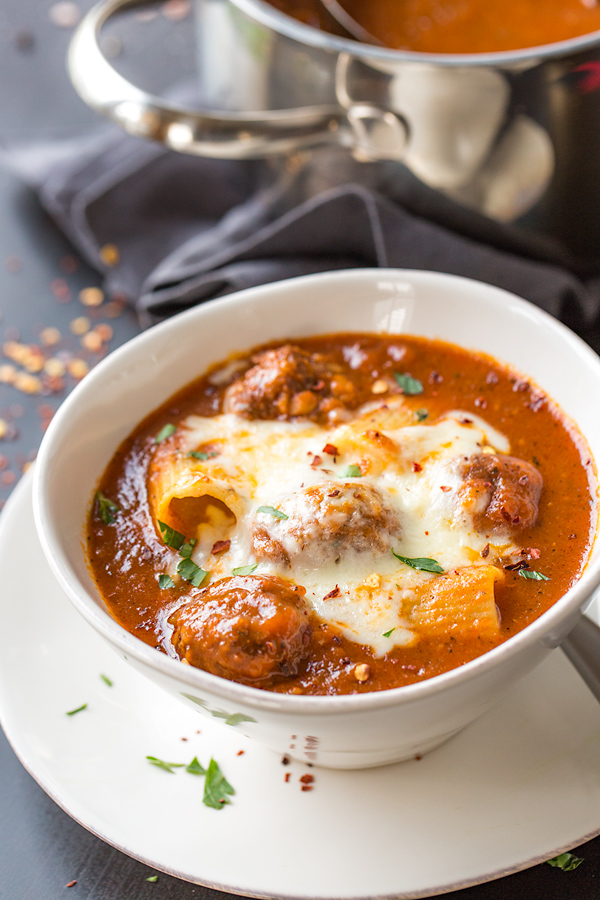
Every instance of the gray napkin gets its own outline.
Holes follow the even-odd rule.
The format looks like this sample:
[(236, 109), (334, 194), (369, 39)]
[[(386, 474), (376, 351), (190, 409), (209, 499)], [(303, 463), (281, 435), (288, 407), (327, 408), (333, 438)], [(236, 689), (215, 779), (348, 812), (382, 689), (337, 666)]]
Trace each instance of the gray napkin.
[[(124, 293), (137, 310), (145, 327), (188, 307), (243, 288), (314, 272), (357, 267), (404, 267), (459, 274), (499, 286), (526, 298), (567, 323), (593, 343), (600, 304), (600, 285), (597, 280), (585, 283), (562, 266), (514, 252), (478, 240), (442, 224), (410, 211), (398, 200), (364, 184), (349, 183), (311, 191), (292, 165), (203, 159), (167, 151), (158, 145), (131, 138), (111, 128), (101, 128), (97, 134), (46, 146), (37, 145), (10, 155), (18, 170), (38, 191), (40, 200), (78, 250), (93, 265), (104, 272), (107, 291)], [(107, 268), (99, 251), (108, 243), (119, 250), (119, 264)]]

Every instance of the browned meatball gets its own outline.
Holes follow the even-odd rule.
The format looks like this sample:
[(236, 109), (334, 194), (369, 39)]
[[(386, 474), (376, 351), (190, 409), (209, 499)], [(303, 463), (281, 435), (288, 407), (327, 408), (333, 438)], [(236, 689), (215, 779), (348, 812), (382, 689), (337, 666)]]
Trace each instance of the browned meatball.
[(304, 567), (315, 568), (342, 557), (349, 551), (382, 554), (388, 552), (394, 540), (399, 537), (401, 529), (397, 513), (385, 500), (381, 492), (368, 484), (326, 481), (297, 492), (277, 507), (286, 515), (286, 519), (275, 518), (266, 513), (258, 513), (253, 527), (252, 544), (255, 556), (288, 565), (297, 560)]
[(252, 575), (226, 578), (211, 584), (195, 599), (183, 605), (170, 616), (169, 623), (174, 627), (172, 643), (179, 657), (196, 667), (231, 680), (266, 688), (279, 680), (296, 674), (300, 662), (306, 657), (311, 631), (311, 614), (303, 595), (303, 589), (275, 576)]
[(499, 531), (529, 528), (536, 523), (538, 515), (538, 506), (544, 480), (536, 467), (525, 461), (509, 456), (493, 454), (482, 454), (469, 457), (461, 466), (461, 474), (465, 480), (461, 493), (463, 500), (472, 510), (476, 526), (482, 530)]
[(289, 343), (275, 349), (264, 351), (253, 358), (254, 366), (227, 388), (224, 397), (224, 410), (250, 419), (269, 419), (305, 417), (317, 418), (337, 407), (341, 408), (355, 401), (356, 390), (352, 382), (339, 371), (341, 367), (326, 360), (322, 355), (309, 353)]

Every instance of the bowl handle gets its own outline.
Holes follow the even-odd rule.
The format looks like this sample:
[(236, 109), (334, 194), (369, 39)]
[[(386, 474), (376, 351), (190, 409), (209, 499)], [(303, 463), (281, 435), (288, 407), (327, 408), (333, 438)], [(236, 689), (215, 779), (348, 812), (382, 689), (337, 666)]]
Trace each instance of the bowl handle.
[[(311, 106), (253, 113), (186, 109), (169, 103), (131, 84), (114, 69), (103, 55), (99, 45), (99, 34), (108, 17), (126, 10), (150, 5), (157, 0), (106, 0), (97, 5), (85, 16), (72, 38), (68, 56), (68, 69), (73, 85), (84, 101), (94, 109), (117, 123), (130, 134), (156, 140), (177, 151), (218, 158), (245, 159), (279, 155), (324, 144), (335, 144), (347, 147), (359, 158), (368, 160), (397, 158), (405, 143), (404, 125), (394, 114), (370, 104), (358, 103), (346, 109), (336, 106)], [(391, 154), (390, 130), (401, 138)]]

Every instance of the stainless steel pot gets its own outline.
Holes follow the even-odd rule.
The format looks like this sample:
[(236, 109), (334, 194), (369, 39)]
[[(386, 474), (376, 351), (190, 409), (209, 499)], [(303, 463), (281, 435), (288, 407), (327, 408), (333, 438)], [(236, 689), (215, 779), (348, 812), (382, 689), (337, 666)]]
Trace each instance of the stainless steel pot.
[(600, 33), (529, 50), (477, 55), (424, 55), (371, 46), (321, 32), (293, 20), (261, 0), (196, 0), (201, 83), (205, 109), (181, 109), (130, 84), (112, 68), (99, 49), (98, 38), (102, 26), (112, 14), (145, 4), (137, 0), (107, 0), (88, 13), (72, 40), (69, 57), (70, 78), (85, 101), (133, 134), (157, 140), (178, 151), (206, 156), (241, 159), (262, 157), (297, 158), (313, 172), (312, 192), (328, 184), (354, 179), (390, 189), (396, 196), (411, 195), (418, 184), (461, 211), (472, 232), (490, 223), (501, 223), (544, 255), (587, 268), (600, 268)]

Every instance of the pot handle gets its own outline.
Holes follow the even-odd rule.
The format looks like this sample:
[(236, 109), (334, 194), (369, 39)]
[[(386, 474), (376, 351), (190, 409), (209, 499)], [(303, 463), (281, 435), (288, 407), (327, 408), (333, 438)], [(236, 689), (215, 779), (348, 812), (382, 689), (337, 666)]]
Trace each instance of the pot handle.
[(130, 134), (159, 141), (173, 150), (203, 156), (233, 159), (248, 159), (285, 154), (323, 144), (335, 144), (347, 147), (359, 160), (399, 159), (406, 141), (405, 125), (392, 113), (367, 103), (356, 103), (347, 108), (336, 106), (312, 106), (253, 113), (186, 109), (169, 103), (131, 84), (114, 69), (103, 55), (99, 45), (99, 34), (108, 18), (122, 11), (152, 4), (157, 0), (105, 0), (94, 7), (83, 19), (72, 38), (68, 55), (68, 70), (74, 87), (87, 104), (119, 125)]

